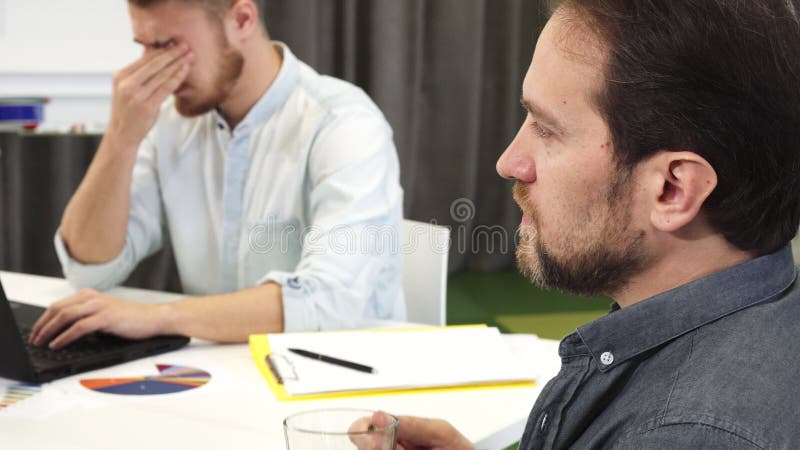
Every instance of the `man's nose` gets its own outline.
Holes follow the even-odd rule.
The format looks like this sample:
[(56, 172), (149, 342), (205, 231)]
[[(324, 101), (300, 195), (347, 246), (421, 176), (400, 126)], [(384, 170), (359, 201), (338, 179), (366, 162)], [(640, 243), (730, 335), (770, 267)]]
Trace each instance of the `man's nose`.
[(518, 134), (516, 138), (512, 141), (497, 161), (496, 168), (499, 175), (506, 179), (517, 180), (528, 183), (533, 183), (536, 179), (536, 168), (533, 156), (531, 152), (526, 150)]

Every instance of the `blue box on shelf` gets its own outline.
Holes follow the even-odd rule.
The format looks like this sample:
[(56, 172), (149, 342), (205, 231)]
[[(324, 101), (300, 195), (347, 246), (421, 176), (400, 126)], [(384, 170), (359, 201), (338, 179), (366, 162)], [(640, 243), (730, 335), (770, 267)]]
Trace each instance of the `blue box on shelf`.
[(14, 98), (0, 97), (0, 131), (9, 131), (34, 130), (44, 119), (44, 107), (48, 100), (47, 98), (32, 97), (20, 98)]

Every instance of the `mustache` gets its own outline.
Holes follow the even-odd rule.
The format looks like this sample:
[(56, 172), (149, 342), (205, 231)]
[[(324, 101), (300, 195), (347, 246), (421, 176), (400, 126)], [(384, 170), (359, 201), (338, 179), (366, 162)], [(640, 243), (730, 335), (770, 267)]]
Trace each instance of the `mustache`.
[(536, 223), (537, 212), (531, 203), (530, 198), (524, 186), (521, 182), (518, 181), (514, 184), (512, 193), (515, 201), (521, 209), (522, 213), (530, 218)]

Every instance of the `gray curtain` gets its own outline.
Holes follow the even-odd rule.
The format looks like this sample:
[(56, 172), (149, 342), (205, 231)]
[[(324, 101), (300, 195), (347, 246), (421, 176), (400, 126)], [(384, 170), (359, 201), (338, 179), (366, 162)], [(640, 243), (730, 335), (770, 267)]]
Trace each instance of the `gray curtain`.
[[(345, 79), (363, 88), (374, 99), (392, 125), (400, 159), (402, 184), (405, 190), (405, 217), (450, 226), (453, 240), (450, 256), (450, 272), (467, 269), (487, 271), (509, 267), (513, 262), (514, 238), (520, 215), (510, 196), (510, 185), (495, 173), (495, 161), (515, 134), (524, 116), (519, 105), (522, 79), (531, 60), (535, 39), (544, 20), (539, 0), (266, 0), (264, 15), (272, 38), (286, 42), (298, 57), (322, 73)], [(0, 265), (1, 269), (60, 276), (61, 272), (51, 243), (67, 200), (76, 189), (99, 142), (100, 136), (0, 134)], [(181, 289), (168, 244), (165, 251), (151, 258), (134, 273), (126, 285), (177, 291)]]

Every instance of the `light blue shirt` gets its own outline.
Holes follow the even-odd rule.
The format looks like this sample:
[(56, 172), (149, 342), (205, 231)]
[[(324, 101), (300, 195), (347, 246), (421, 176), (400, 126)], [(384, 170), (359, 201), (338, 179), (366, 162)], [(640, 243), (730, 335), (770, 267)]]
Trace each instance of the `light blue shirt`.
[(70, 257), (58, 231), (54, 243), (66, 277), (73, 286), (106, 290), (124, 281), (139, 262), (161, 248), (164, 229), (169, 232), (182, 284), (187, 294), (204, 295), (233, 292), (271, 281), (282, 285), (285, 332), (358, 327), (366, 319), (405, 320), (405, 309), (401, 283), (402, 257), (399, 244), (402, 216), (402, 190), (399, 183), (399, 166), (391, 128), (379, 110), (364, 92), (347, 82), (320, 75), (297, 59), (284, 44), (276, 44), (284, 59), (275, 82), (232, 131), (216, 110), (195, 118), (184, 118), (176, 112), (172, 99), (163, 104), (158, 121), (140, 147), (133, 174), (130, 217), (124, 249), (114, 260), (98, 265), (84, 265)]

